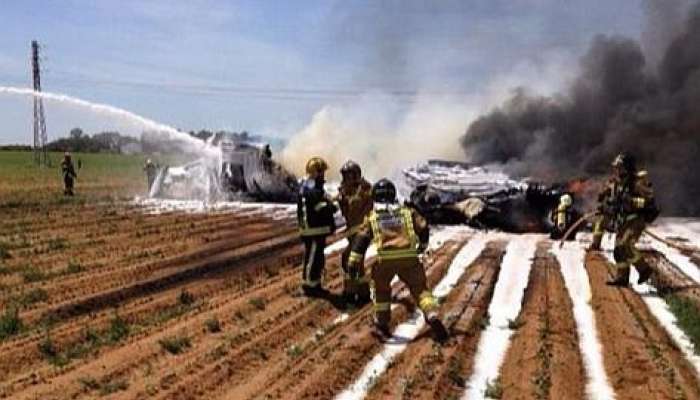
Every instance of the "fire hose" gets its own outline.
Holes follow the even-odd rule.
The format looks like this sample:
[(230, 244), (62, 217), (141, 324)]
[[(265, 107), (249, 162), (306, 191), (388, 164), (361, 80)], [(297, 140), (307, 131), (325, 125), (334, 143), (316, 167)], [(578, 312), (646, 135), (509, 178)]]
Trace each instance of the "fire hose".
[[(656, 240), (672, 248), (685, 252), (700, 253), (700, 249), (681, 245), (663, 238), (649, 229), (645, 229), (643, 233), (655, 240)], [(586, 213), (574, 223), (565, 233), (561, 238), (559, 247), (562, 248), (565, 242), (568, 238), (580, 225), (594, 217), (600, 215), (599, 211)]]

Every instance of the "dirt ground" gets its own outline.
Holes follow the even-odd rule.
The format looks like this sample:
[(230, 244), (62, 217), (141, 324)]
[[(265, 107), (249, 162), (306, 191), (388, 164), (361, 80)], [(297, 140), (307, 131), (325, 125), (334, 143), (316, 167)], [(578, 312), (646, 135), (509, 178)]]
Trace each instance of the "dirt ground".
[[(370, 335), (371, 305), (348, 309), (337, 295), (342, 287), (338, 251), (328, 255), (325, 286), (334, 294), (323, 300), (299, 296), (301, 250), (291, 209), (283, 207), (222, 208), (205, 212), (165, 211), (129, 202), (45, 203), (36, 207), (4, 207), (0, 228), (3, 251), (0, 263), (0, 304), (3, 310), (0, 347), (0, 397), (10, 399), (150, 398), (169, 399), (332, 399), (353, 383), (384, 345)], [(587, 370), (582, 360), (571, 299), (563, 280), (559, 263), (549, 250), (552, 243), (543, 236), (534, 258), (519, 314), (513, 322), (511, 340), (500, 370), (500, 399), (586, 399)], [(441, 312), (452, 337), (439, 345), (424, 328), (358, 398), (459, 399), (471, 372), (506, 247), (515, 236), (503, 235), (487, 243), (441, 303)], [(611, 265), (601, 255), (589, 254), (585, 261), (606, 374), (619, 399), (700, 399), (700, 381), (693, 367), (635, 292), (603, 285)], [(427, 281), (432, 288), (446, 275), (461, 247), (481, 233), (464, 228), (436, 248), (426, 260)], [(645, 254), (657, 270), (653, 284), (695, 300), (697, 285), (657, 252)], [(396, 282), (392, 327), (406, 320), (415, 308), (401, 282)]]

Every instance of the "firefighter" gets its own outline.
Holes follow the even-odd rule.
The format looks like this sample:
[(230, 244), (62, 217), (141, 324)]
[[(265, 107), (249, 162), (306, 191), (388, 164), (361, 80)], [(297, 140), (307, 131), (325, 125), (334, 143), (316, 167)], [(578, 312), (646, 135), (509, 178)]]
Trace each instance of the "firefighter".
[[(550, 238), (557, 240), (561, 238), (568, 231), (572, 224), (576, 222), (581, 216), (579, 212), (575, 209), (573, 197), (570, 193), (565, 193), (559, 197), (559, 202), (556, 208), (552, 211), (551, 215), (552, 229), (550, 233)], [(574, 240), (576, 233), (574, 232), (569, 236), (569, 240)]]
[(353, 243), (349, 263), (350, 269), (359, 264), (371, 242), (376, 245), (378, 262), (371, 271), (372, 299), (374, 303), (374, 325), (373, 334), (382, 340), (391, 337), (389, 326), (391, 314), (390, 304), (391, 296), (391, 282), (395, 275), (406, 283), (414, 300), (422, 311), (425, 319), (432, 329), (436, 338), (441, 341), (447, 339), (447, 333), (437, 314), (438, 301), (427, 288), (425, 270), (418, 256), (426, 249), (429, 237), (429, 230), (425, 219), (413, 209), (399, 204), (396, 197), (396, 189), (393, 183), (385, 178), (373, 185), (372, 192), (374, 203), (372, 211), (365, 219)]
[(606, 230), (612, 230), (612, 219), (610, 213), (611, 209), (608, 206), (612, 200), (613, 194), (617, 192), (620, 185), (618, 176), (614, 173), (606, 182), (601, 192), (598, 196), (598, 214), (593, 222), (592, 233), (592, 242), (588, 250), (598, 251), (601, 250), (601, 245), (602, 239)]
[(145, 171), (147, 178), (148, 192), (150, 193), (157, 175), (157, 166), (153, 163), (151, 159), (147, 159), (143, 169)]
[(301, 181), (297, 204), (297, 216), (301, 239), (304, 245), (302, 292), (308, 296), (316, 297), (325, 295), (326, 291), (322, 287), (321, 277), (325, 266), (325, 257), (324, 253), (327, 236), (333, 233), (335, 229), (334, 214), (337, 209), (324, 189), (325, 173), (328, 168), (327, 163), (319, 157), (313, 157), (306, 163), (306, 177)]
[(342, 253), (341, 264), (344, 274), (343, 296), (347, 302), (359, 304), (363, 304), (369, 301), (369, 285), (365, 277), (363, 262), (358, 262), (355, 268), (351, 270), (348, 266), (348, 261), (351, 251), (351, 246), (364, 220), (369, 214), (373, 207), (372, 192), (371, 184), (363, 178), (360, 166), (353, 161), (347, 161), (342, 167), (340, 171), (342, 178), (337, 199), (340, 207), (341, 212), (346, 221), (347, 239), (349, 244)]
[(626, 287), (629, 283), (630, 266), (635, 266), (639, 273), (638, 283), (643, 283), (648, 280), (653, 270), (634, 246), (643, 232), (647, 224), (652, 222), (660, 214), (655, 202), (652, 186), (649, 180), (647, 171), (637, 169), (636, 160), (632, 155), (625, 153), (620, 153), (612, 163), (617, 184), (613, 187), (607, 202), (604, 207), (605, 213), (614, 221), (616, 233), (614, 253), (616, 276), (607, 282), (608, 285)]
[(73, 196), (74, 194), (73, 187), (74, 189), (74, 181), (77, 177), (74, 166), (71, 159), (71, 155), (69, 152), (65, 152), (63, 161), (61, 163), (61, 168), (63, 177), (64, 185), (64, 195)]

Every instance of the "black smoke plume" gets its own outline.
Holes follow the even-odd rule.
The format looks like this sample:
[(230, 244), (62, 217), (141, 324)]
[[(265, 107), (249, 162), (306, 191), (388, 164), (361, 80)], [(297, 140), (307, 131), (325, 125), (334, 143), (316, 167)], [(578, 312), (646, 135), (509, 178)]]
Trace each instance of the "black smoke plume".
[(609, 165), (616, 153), (626, 151), (633, 153), (644, 168), (648, 169), (657, 193), (657, 198), (666, 215), (700, 215), (700, 2), (689, 9), (683, 29), (666, 44), (657, 63), (649, 62), (639, 42), (623, 37), (595, 36), (588, 51), (581, 59), (581, 73), (564, 93), (550, 97), (535, 96), (522, 89), (516, 90), (512, 97), (498, 108), (474, 121), (460, 140), (469, 161), (480, 163), (502, 163), (510, 173), (539, 179), (562, 180), (584, 176), (602, 176), (610, 171)]

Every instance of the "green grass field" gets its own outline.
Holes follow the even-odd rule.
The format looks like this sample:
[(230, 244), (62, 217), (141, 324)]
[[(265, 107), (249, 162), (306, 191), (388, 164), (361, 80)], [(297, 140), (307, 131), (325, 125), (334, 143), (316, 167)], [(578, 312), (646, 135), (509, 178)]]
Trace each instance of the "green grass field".
[[(88, 201), (96, 199), (119, 199), (128, 198), (146, 192), (146, 179), (142, 169), (145, 159), (145, 155), (125, 155), (101, 153), (73, 153), (73, 160), (78, 177), (75, 183), (76, 201)], [(63, 201), (63, 184), (60, 165), (63, 153), (50, 153), (51, 167), (39, 167), (33, 162), (33, 153), (18, 151), (0, 151), (0, 206), (20, 205), (29, 203)], [(82, 168), (78, 169), (78, 159), (82, 164)]]

